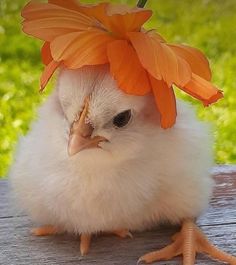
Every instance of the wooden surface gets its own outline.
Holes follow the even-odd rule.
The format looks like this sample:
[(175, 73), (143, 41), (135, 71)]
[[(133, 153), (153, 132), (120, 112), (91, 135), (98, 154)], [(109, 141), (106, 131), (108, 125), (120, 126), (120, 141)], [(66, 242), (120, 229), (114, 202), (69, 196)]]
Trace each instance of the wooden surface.
[[(179, 229), (175, 227), (159, 227), (152, 231), (141, 233), (135, 233), (133, 239), (120, 239), (113, 236), (101, 236), (93, 238), (91, 249), (89, 255), (85, 257), (81, 257), (79, 253), (79, 239), (75, 237), (67, 235), (62, 235), (46, 237), (35, 237), (30, 234), (32, 224), (27, 216), (20, 215), (16, 215), (10, 206), (8, 195), (9, 188), (6, 179), (0, 182), (0, 265), (29, 265), (53, 264), (57, 265), (62, 264), (95, 265), (135, 265), (139, 256), (147, 252), (161, 248), (170, 242), (170, 236)], [(213, 243), (232, 254), (236, 255), (236, 167), (231, 167), (218, 167), (213, 169), (214, 177), (216, 181), (216, 188), (208, 211), (198, 220), (198, 224), (211, 240)], [(198, 254), (196, 264), (201, 265), (218, 265), (223, 263), (210, 260), (208, 257)], [(174, 265), (181, 264), (181, 258), (177, 258), (171, 261), (165, 261), (153, 264), (172, 264)]]

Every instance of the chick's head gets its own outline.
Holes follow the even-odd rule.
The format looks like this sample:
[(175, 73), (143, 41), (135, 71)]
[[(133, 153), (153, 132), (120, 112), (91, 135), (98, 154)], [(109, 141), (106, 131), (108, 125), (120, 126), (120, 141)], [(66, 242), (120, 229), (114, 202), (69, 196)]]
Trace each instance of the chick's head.
[(89, 66), (74, 70), (62, 69), (59, 75), (57, 91), (59, 99), (61, 105), (66, 119), (70, 127), (68, 143), (68, 151), (69, 155), (73, 155), (84, 152), (108, 152), (112, 155), (124, 155), (120, 157), (131, 159), (139, 154), (145, 146), (145, 142), (147, 142), (151, 132), (151, 128), (157, 124), (158, 116), (153, 98), (149, 95), (143, 96), (134, 96), (125, 93), (118, 88), (116, 83), (110, 74), (108, 66)]

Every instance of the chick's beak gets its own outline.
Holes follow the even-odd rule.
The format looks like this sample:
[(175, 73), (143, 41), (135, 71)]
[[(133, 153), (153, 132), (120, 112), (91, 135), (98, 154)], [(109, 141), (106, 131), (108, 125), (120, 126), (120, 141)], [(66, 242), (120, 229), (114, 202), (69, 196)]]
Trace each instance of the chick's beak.
[(107, 141), (107, 139), (101, 136), (96, 136), (92, 138), (91, 137), (92, 134), (94, 129), (89, 123), (86, 123), (86, 119), (88, 112), (89, 102), (86, 98), (84, 107), (82, 111), (79, 119), (74, 121), (71, 126), (70, 130), (68, 146), (68, 154), (71, 156), (77, 153), (82, 150), (90, 148), (94, 148), (99, 147), (98, 144), (103, 141)]

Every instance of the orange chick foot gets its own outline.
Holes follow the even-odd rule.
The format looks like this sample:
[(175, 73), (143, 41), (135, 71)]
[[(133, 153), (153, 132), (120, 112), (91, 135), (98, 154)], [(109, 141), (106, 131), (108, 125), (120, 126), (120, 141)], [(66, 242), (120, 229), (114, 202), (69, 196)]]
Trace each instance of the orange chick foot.
[[(48, 225), (49, 226), (44, 226), (36, 228), (33, 228), (31, 231), (32, 234), (36, 236), (45, 236), (54, 235), (62, 232), (60, 229), (54, 226)], [(91, 235), (83, 234), (81, 234), (80, 239), (80, 252), (82, 256), (86, 255), (88, 253), (90, 246), (91, 239)]]
[(187, 220), (183, 223), (181, 231), (173, 236), (173, 243), (164, 248), (160, 250), (151, 252), (144, 255), (138, 260), (138, 264), (145, 263), (151, 263), (155, 261), (168, 260), (174, 257), (183, 254), (183, 265), (194, 265), (195, 261), (195, 257), (197, 253), (203, 253), (207, 254), (213, 258), (227, 263), (231, 265), (236, 265), (236, 257), (230, 255), (220, 250), (216, 247), (212, 245), (200, 229), (196, 226), (194, 222), (190, 220)]
[[(88, 254), (91, 242), (92, 235), (88, 234), (81, 234), (80, 239), (80, 252), (82, 256)], [(114, 234), (119, 237), (124, 238), (128, 237), (131, 238), (132, 238), (132, 235), (128, 230), (124, 229), (122, 230), (116, 230), (111, 233)]]
[(36, 228), (33, 228), (31, 231), (32, 234), (36, 236), (44, 236), (53, 235), (61, 232), (58, 228), (54, 226), (48, 225), (49, 226), (44, 226)]
[[(49, 226), (44, 226), (36, 228), (33, 228), (31, 231), (32, 234), (36, 236), (45, 236), (57, 234), (62, 232), (59, 228), (54, 226), (48, 225)], [(91, 242), (92, 235), (88, 234), (81, 234), (80, 237), (80, 252), (82, 256), (86, 255), (89, 251), (90, 246)], [(132, 238), (132, 234), (127, 230), (123, 229), (124, 230), (116, 230), (111, 233), (114, 234), (122, 238), (124, 238), (128, 237)]]
[(81, 234), (80, 239), (80, 252), (82, 256), (86, 255), (88, 253), (90, 246), (91, 242), (91, 238), (92, 236), (88, 234)]

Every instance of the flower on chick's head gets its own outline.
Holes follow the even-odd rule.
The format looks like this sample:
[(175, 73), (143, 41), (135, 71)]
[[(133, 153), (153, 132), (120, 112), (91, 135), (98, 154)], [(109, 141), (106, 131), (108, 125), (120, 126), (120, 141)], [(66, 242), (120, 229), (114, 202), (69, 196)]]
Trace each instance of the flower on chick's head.
[(223, 96), (221, 91), (210, 83), (211, 73), (207, 59), (199, 50), (188, 46), (169, 44), (154, 30), (146, 31), (141, 27), (151, 17), (152, 11), (141, 8), (131, 8), (124, 5), (118, 5), (106, 3), (102, 3), (95, 5), (83, 5), (75, 0), (48, 0), (48, 3), (30, 2), (22, 9), (23, 23), (23, 31), (44, 41), (41, 51), (42, 61), (46, 65), (41, 77), (41, 90), (43, 90), (56, 69), (61, 66), (71, 69), (76, 69), (88, 65), (110, 64), (110, 71), (121, 90), (128, 94), (141, 96), (152, 92), (161, 117), (161, 128), (168, 128), (173, 126), (176, 120), (176, 101), (173, 89), (174, 85), (202, 102), (206, 106), (215, 102)]

